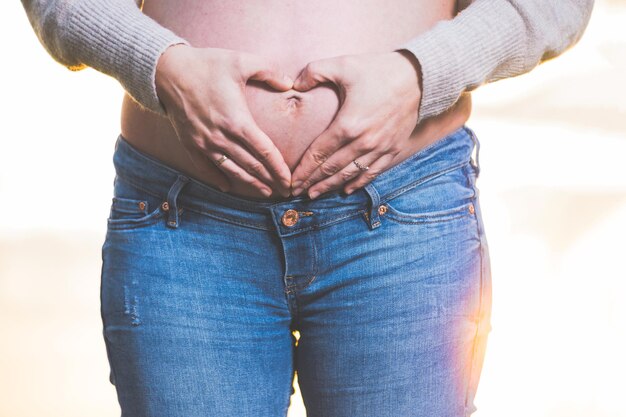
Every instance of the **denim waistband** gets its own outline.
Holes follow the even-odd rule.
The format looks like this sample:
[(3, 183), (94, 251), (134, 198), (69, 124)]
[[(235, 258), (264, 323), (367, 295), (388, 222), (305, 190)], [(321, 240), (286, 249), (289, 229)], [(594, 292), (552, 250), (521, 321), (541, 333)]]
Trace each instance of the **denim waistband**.
[[(178, 227), (180, 208), (186, 209), (244, 226), (267, 230), (278, 230), (281, 236), (285, 236), (327, 226), (350, 217), (365, 214), (370, 230), (379, 227), (378, 206), (433, 177), (471, 163), (478, 174), (479, 170), (478, 154), (480, 145), (473, 131), (465, 125), (454, 132), (437, 140), (379, 175), (370, 183), (348, 195), (339, 190), (327, 192), (312, 200), (304, 193), (299, 196), (268, 200), (237, 196), (223, 192), (217, 188), (197, 180), (134, 147), (120, 134), (117, 139), (113, 156), (116, 176), (152, 195), (162, 197), (169, 202), (168, 226)], [(287, 210), (302, 214), (295, 222), (283, 222)], [(472, 161), (471, 156), (476, 144), (476, 158)]]

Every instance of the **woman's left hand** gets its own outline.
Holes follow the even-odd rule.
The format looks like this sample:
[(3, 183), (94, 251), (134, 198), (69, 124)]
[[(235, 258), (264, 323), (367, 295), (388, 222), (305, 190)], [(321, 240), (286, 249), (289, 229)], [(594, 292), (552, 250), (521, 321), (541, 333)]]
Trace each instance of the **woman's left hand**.
[[(329, 127), (314, 140), (303, 155), (292, 175), (292, 195), (298, 195), (306, 188), (311, 199), (323, 193), (344, 186), (344, 192), (349, 193), (367, 184), (393, 164), (395, 158), (407, 144), (409, 138), (416, 125), (421, 94), (418, 63), (416, 59), (406, 51), (394, 52), (379, 54), (346, 55), (310, 62), (300, 73), (293, 86), (295, 90), (306, 91), (322, 83), (333, 83), (339, 88), (340, 108)], [(367, 171), (357, 167), (353, 160), (357, 161)]]

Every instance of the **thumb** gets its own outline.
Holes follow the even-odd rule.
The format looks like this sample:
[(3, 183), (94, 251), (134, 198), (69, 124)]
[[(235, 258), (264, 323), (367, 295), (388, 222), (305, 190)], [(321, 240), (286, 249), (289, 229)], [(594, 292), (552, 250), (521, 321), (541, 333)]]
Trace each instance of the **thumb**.
[(293, 87), (295, 90), (304, 91), (310, 90), (319, 84), (328, 82), (332, 82), (336, 83), (337, 81), (335, 74), (335, 66), (332, 59), (326, 59), (324, 60), (314, 61), (307, 64), (301, 72), (294, 82)]
[(262, 57), (251, 54), (246, 54), (243, 60), (243, 75), (248, 79), (250, 79), (264, 82), (273, 88), (280, 91), (286, 91), (292, 88), (293, 84), (293, 80), (279, 69), (277, 65)]

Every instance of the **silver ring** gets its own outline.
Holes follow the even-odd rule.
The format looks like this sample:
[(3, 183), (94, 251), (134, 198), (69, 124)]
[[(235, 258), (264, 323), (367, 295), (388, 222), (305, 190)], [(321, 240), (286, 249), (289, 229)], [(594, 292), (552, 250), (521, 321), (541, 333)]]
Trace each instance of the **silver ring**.
[(216, 161), (215, 162), (216, 165), (220, 165), (229, 157), (225, 154), (223, 154), (222, 157), (221, 157)]
[(358, 161), (354, 160), (352, 162), (357, 166), (359, 170), (363, 171), (367, 171), (369, 168), (369, 166), (365, 166), (361, 165)]

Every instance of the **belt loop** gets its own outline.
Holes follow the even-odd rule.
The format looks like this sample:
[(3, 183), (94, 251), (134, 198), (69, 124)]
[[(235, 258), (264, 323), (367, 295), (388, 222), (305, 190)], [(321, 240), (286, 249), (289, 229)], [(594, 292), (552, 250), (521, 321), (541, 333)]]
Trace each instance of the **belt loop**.
[(472, 164), (476, 171), (476, 177), (478, 177), (480, 170), (479, 157), (480, 143), (476, 135), (473, 130), (466, 126), (465, 127), (465, 128), (474, 142), (476, 149), (476, 155), (475, 160)]
[(167, 200), (169, 208), (167, 218), (167, 226), (173, 228), (177, 228), (179, 223), (178, 218), (178, 214), (177, 199), (178, 195), (181, 190), (190, 180), (189, 178), (183, 175), (178, 175), (176, 182), (173, 184), (168, 193)]
[(380, 200), (380, 197), (376, 189), (372, 183), (368, 183), (364, 188), (370, 198), (370, 203), (368, 219), (368, 223), (370, 230), (379, 227), (381, 223), (379, 216), (378, 208)]

